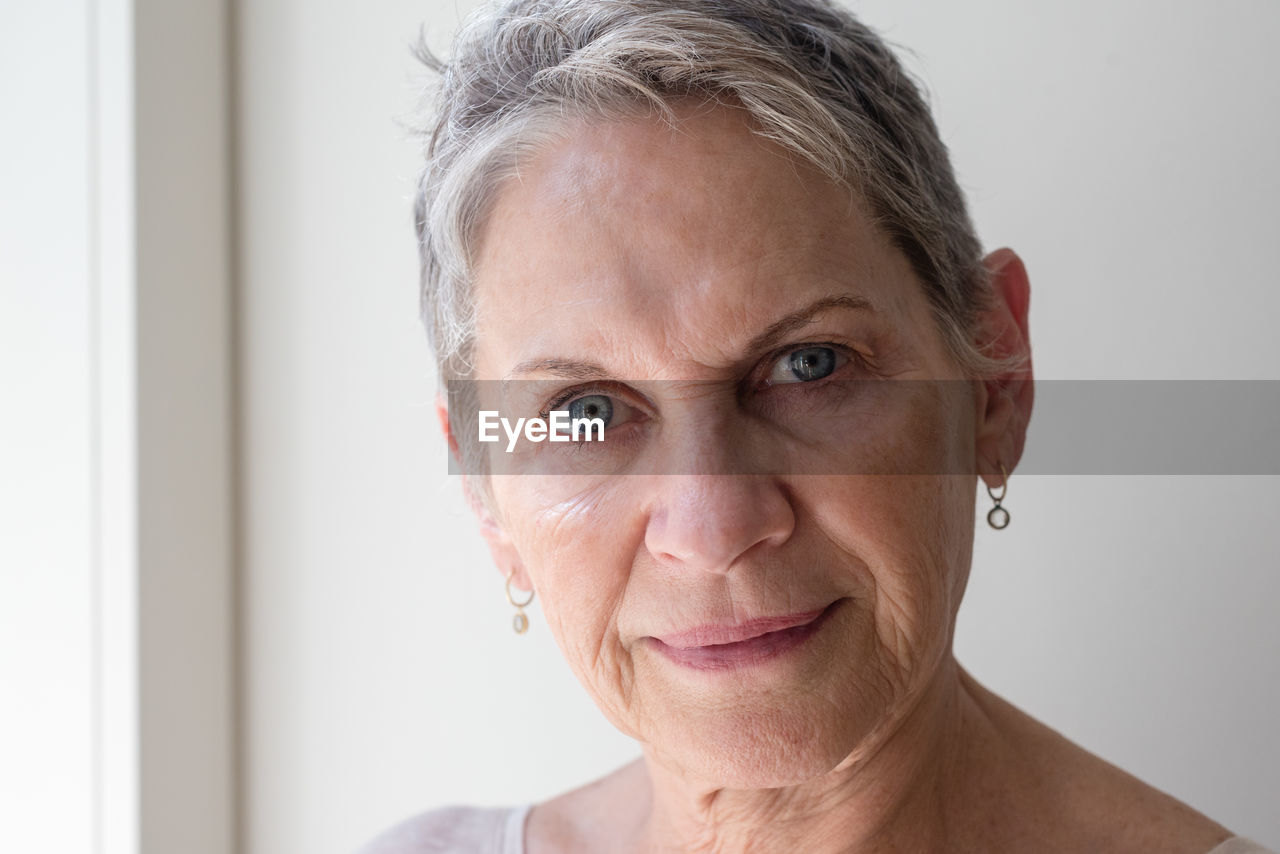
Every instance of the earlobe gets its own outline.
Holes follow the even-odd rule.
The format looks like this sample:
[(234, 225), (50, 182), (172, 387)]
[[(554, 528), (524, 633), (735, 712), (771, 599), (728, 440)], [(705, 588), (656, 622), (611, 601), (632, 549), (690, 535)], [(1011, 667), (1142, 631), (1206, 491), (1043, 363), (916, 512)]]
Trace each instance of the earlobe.
[(481, 532), (486, 541), (495, 566), (504, 579), (510, 579), (510, 586), (523, 590), (533, 590), (533, 585), (514, 545), (493, 519), (486, 514), (481, 520)]
[(494, 516), (491, 510), (470, 488), (468, 480), (464, 475), (463, 488), (469, 505), (479, 522), (481, 534), (489, 548), (495, 566), (505, 579), (513, 574), (511, 585), (522, 590), (531, 590), (533, 585), (524, 567), (518, 551), (501, 524)]
[[(495, 565), (504, 578), (514, 573), (511, 583), (514, 587), (525, 590), (532, 590), (532, 584), (514, 546), (490, 510), (471, 487), (468, 477), (465, 473), (462, 477), (463, 493), (468, 505), (479, 521), (481, 534), (488, 546)], [(448, 407), (443, 394), (437, 393), (435, 404), (438, 421), (448, 443), (450, 452), (460, 469), (462, 464), (459, 455), (458, 443), (451, 429)]]
[(979, 343), (985, 353), (1012, 365), (985, 379), (978, 399), (976, 449), (979, 472), (989, 487), (999, 488), (1002, 481), (1001, 466), (1011, 472), (1021, 460), (1034, 399), (1034, 386), (1029, 333), (1030, 286), (1026, 269), (1020, 258), (1011, 249), (1003, 248), (990, 253), (983, 261), (990, 275), (993, 294), (992, 305), (983, 313), (980, 326), (984, 339)]

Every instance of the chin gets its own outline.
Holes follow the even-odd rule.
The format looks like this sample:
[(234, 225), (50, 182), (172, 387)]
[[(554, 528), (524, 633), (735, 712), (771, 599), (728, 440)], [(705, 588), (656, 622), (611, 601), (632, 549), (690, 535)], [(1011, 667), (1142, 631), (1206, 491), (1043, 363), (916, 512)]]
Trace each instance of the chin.
[(799, 784), (831, 772), (856, 749), (870, 729), (856, 726), (852, 715), (835, 715), (836, 706), (813, 695), (784, 709), (771, 704), (763, 708), (702, 709), (673, 717), (680, 722), (653, 745), (684, 771), (721, 788), (744, 789), (774, 788)]

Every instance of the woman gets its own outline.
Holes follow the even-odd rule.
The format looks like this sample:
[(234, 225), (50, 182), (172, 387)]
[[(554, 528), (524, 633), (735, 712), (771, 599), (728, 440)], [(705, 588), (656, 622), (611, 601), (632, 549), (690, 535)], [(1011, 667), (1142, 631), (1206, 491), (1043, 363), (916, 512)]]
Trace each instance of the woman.
[[(642, 744), (644, 758), (601, 780), (531, 808), (441, 810), (411, 819), (368, 847), (368, 852), (897, 851), (1147, 851), (1230, 854), (1264, 850), (1071, 743), (978, 685), (953, 659), (952, 636), (972, 557), (976, 477), (987, 487), (993, 528), (1011, 521), (1001, 501), (1021, 454), (1033, 402), (1026, 269), (1009, 249), (983, 255), (928, 109), (883, 42), (847, 14), (818, 0), (519, 0), (476, 20), (460, 38), (444, 76), (417, 205), (425, 317), (449, 393), (439, 415), (523, 632), (523, 591), (537, 591), (548, 625), (576, 675), (612, 723)], [(555, 412), (599, 429), (553, 442)]]

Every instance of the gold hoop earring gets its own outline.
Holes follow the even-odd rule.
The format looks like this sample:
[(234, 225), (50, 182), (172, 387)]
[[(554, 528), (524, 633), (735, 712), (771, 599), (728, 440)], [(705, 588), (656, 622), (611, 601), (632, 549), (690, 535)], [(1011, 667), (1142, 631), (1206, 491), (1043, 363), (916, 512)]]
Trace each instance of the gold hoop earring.
[(987, 519), (990, 526), (995, 529), (1000, 530), (1008, 526), (1010, 519), (1009, 511), (1001, 505), (1007, 492), (1008, 474), (1003, 463), (999, 463), (1003, 479), (1000, 489), (1000, 494), (997, 496), (989, 485), (986, 487), (990, 498), (994, 501), (994, 505), (987, 515)]
[(511, 571), (507, 576), (504, 589), (507, 601), (518, 610), (513, 619), (513, 629), (518, 634), (523, 634), (529, 626), (529, 621), (523, 609), (532, 603), (536, 592), (531, 590), (525, 602), (518, 602), (512, 597), (511, 584), (516, 571), (513, 567)]

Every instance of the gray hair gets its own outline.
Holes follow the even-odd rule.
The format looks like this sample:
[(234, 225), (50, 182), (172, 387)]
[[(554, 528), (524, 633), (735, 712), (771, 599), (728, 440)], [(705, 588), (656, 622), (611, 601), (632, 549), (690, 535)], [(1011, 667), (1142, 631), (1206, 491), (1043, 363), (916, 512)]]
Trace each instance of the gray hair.
[(450, 60), (442, 62), (420, 45), (418, 55), (437, 75), (429, 122), (421, 131), (426, 162), (417, 190), (415, 212), (421, 264), (421, 311), (443, 381), (468, 377), (476, 314), (470, 281), (475, 245), (497, 187), (514, 174), (519, 161), (554, 140), (573, 119), (597, 120), (654, 111), (674, 122), (673, 103), (693, 96), (747, 111), (755, 131), (811, 163), (832, 181), (862, 195), (877, 226), (907, 258), (919, 278), (950, 351), (971, 376), (987, 376), (1009, 365), (984, 353), (972, 341), (977, 314), (991, 302), (992, 290), (977, 238), (943, 144), (922, 93), (881, 38), (847, 11), (825, 0), (514, 0), (480, 10), (458, 34)]

